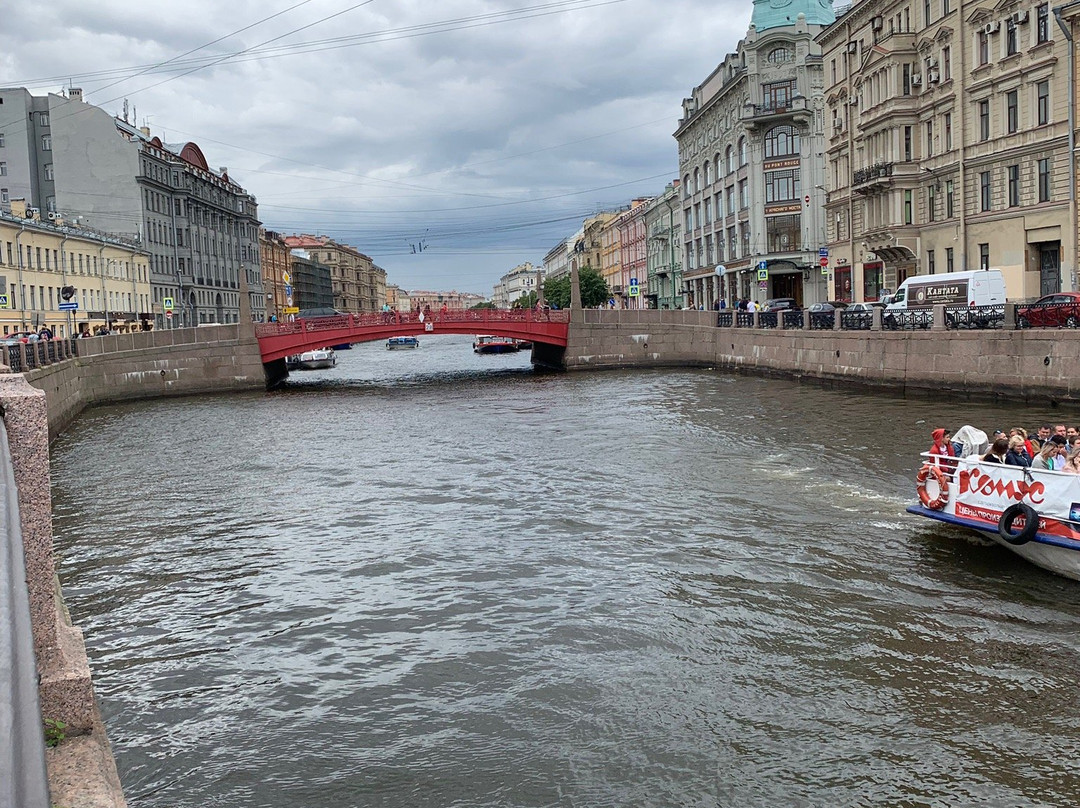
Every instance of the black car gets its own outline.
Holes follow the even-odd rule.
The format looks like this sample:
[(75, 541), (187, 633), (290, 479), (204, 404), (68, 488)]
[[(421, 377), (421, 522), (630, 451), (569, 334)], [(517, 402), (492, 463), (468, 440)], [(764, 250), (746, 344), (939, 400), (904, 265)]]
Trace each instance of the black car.
[(778, 312), (788, 310), (800, 310), (796, 300), (792, 298), (776, 298), (766, 300), (763, 305), (763, 310), (770, 312)]

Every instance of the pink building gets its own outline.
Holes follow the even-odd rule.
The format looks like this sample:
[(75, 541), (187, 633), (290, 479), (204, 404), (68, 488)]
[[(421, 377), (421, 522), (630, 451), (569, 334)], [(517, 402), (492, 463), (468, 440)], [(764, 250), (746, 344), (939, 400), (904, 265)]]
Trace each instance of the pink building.
[[(616, 286), (621, 286), (623, 292), (621, 299), (617, 297), (617, 304), (622, 308), (647, 308), (647, 249), (645, 213), (650, 198), (637, 198), (631, 201), (631, 209), (620, 215), (615, 224), (619, 232), (621, 276)], [(636, 286), (631, 282), (636, 280)]]

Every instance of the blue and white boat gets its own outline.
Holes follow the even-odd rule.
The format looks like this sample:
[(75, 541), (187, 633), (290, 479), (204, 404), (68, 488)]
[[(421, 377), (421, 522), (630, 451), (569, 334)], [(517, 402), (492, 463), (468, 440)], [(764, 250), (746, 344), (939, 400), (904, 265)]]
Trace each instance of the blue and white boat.
[(976, 455), (965, 458), (947, 458), (924, 453), (925, 461), (916, 477), (919, 502), (906, 509), (910, 513), (976, 531), (1039, 567), (1075, 580), (1080, 580), (1080, 475), (986, 462)]
[(419, 347), (420, 343), (418, 338), (413, 336), (399, 336), (388, 338), (386, 347), (389, 350), (414, 349)]

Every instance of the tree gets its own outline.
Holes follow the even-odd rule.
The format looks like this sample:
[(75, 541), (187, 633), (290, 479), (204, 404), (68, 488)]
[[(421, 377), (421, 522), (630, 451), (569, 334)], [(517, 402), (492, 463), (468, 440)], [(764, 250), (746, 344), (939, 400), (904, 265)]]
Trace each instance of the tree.
[(496, 307), (493, 302), (488, 301), (476, 304), (470, 307), (470, 308), (474, 310), (489, 309), (495, 309)]
[(512, 303), (512, 307), (525, 308), (532, 308), (536, 306), (537, 300), (537, 294), (535, 291), (531, 291), (520, 297)]
[[(597, 272), (586, 266), (578, 270), (582, 307), (591, 308), (607, 303), (611, 295), (608, 285)], [(571, 278), (568, 274), (555, 279), (546, 279), (544, 283), (544, 294), (546, 302), (560, 308), (569, 308), (571, 293)]]

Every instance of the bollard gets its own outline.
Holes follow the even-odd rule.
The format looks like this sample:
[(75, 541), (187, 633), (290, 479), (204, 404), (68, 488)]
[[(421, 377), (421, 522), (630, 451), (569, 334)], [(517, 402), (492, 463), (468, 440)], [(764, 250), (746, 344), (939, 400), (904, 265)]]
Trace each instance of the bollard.
[(872, 311), (871, 331), (882, 331), (882, 308), (875, 306)]
[(1002, 325), (1003, 330), (1016, 330), (1016, 305), (1012, 303), (1006, 303), (1004, 306), (1004, 317)]
[(945, 306), (942, 304), (933, 305), (933, 317), (932, 330), (937, 331), (941, 331), (946, 330), (946, 319)]

